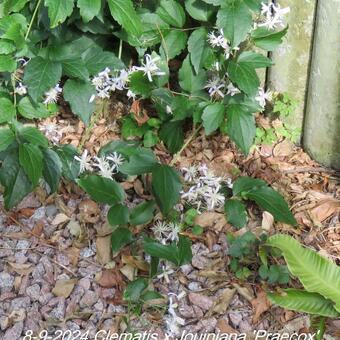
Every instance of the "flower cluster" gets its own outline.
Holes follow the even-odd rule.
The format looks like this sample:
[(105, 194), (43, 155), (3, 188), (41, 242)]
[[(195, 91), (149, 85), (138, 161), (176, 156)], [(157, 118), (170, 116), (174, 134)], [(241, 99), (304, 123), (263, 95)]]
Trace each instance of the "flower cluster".
[(284, 19), (284, 15), (285, 15), (290, 12), (290, 8), (289, 7), (283, 8), (278, 4), (271, 3), (267, 4), (265, 3), (261, 3), (262, 7), (261, 14), (265, 17), (265, 21), (262, 23), (258, 24), (259, 27), (265, 27), (269, 29), (274, 29), (278, 27), (283, 27), (285, 26)]
[(56, 84), (56, 86), (52, 88), (46, 92), (45, 91), (44, 99), (43, 103), (47, 105), (48, 104), (55, 103), (57, 102), (59, 97), (62, 92), (62, 88), (58, 85), (60, 84)]
[(178, 304), (174, 302), (173, 297), (174, 296), (179, 300), (180, 300), (185, 296), (185, 292), (184, 292), (177, 295), (173, 293), (169, 293), (169, 302), (168, 313), (165, 317), (165, 321), (167, 328), (167, 336), (174, 337), (178, 336), (180, 333), (181, 329), (185, 324), (185, 320), (179, 317), (176, 313), (176, 309), (178, 308)]
[(258, 94), (255, 98), (256, 101), (258, 102), (262, 109), (264, 109), (266, 105), (266, 101), (271, 101), (273, 96), (273, 95), (271, 91), (263, 91), (265, 90), (261, 87), (260, 86)]
[(220, 31), (215, 32), (213, 31), (208, 34), (208, 41), (210, 45), (214, 48), (219, 47), (217, 48), (222, 48), (224, 51), (224, 55), (226, 59), (229, 59), (233, 52), (239, 50), (239, 47), (235, 47), (232, 49), (230, 45), (230, 42), (225, 38), (224, 33), (222, 29), (218, 30)]
[(215, 76), (209, 81), (208, 81), (205, 87), (208, 91), (209, 95), (212, 97), (219, 96), (220, 98), (224, 98), (225, 94), (232, 96), (233, 96), (242, 92), (230, 82), (227, 86), (227, 82), (225, 78), (222, 79), (217, 76)]
[(168, 223), (163, 221), (158, 220), (151, 229), (152, 229), (153, 232), (156, 239), (163, 244), (165, 244), (169, 241), (178, 241), (178, 236), (181, 230), (180, 225), (177, 224), (172, 222)]
[(213, 172), (208, 169), (206, 165), (202, 165), (198, 167), (194, 166), (187, 168), (183, 168), (182, 170), (184, 174), (184, 180), (191, 184), (188, 190), (181, 193), (181, 197), (183, 201), (194, 207), (199, 211), (202, 209), (210, 211), (217, 209), (219, 209), (224, 205), (225, 199), (224, 195), (221, 192), (222, 184), (226, 182), (226, 185), (231, 186), (230, 178), (226, 180), (221, 177), (215, 176)]
[(124, 163), (124, 158), (119, 153), (115, 152), (105, 157), (101, 157), (93, 156), (93, 160), (86, 149), (81, 156), (74, 156), (75, 160), (79, 162), (80, 166), (80, 173), (87, 171), (93, 171), (97, 170), (99, 175), (105, 178), (112, 179), (114, 175), (119, 172), (119, 167)]

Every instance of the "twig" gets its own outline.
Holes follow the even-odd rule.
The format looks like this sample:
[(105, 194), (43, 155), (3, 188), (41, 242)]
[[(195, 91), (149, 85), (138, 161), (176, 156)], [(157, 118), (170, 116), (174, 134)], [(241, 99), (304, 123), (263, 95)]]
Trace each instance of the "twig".
[(305, 172), (316, 173), (320, 173), (325, 172), (323, 173), (328, 173), (340, 176), (340, 175), (337, 171), (320, 167), (305, 167), (303, 168), (299, 168), (286, 170), (282, 170), (282, 173), (287, 174), (301, 173)]
[(38, 11), (39, 7), (41, 3), (41, 0), (38, 0), (37, 4), (34, 11), (30, 22), (29, 25), (28, 29), (25, 36), (25, 40), (27, 40), (30, 32), (32, 28), (33, 24), (34, 21)]

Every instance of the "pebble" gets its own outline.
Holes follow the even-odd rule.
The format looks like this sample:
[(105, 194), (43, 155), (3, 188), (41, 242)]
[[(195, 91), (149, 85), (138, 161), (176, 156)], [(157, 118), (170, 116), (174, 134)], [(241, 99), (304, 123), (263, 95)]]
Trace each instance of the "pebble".
[(31, 301), (29, 297), (20, 297), (13, 299), (11, 302), (11, 309), (12, 311), (17, 310), (22, 308), (26, 308), (31, 305)]
[(61, 297), (59, 297), (57, 306), (53, 309), (52, 310), (49, 315), (50, 315), (51, 318), (56, 319), (61, 321), (64, 319), (65, 313), (65, 298)]
[(202, 289), (201, 283), (197, 282), (190, 282), (188, 285), (188, 289), (192, 291), (197, 291)]
[(38, 284), (34, 284), (26, 289), (26, 294), (30, 297), (32, 301), (38, 301), (40, 298), (41, 297), (40, 292), (41, 290), (39, 285)]
[(14, 283), (15, 277), (6, 272), (1, 272), (0, 275), (0, 292), (2, 293), (7, 292), (12, 290)]
[(189, 293), (188, 296), (190, 302), (195, 305), (199, 307), (203, 310), (208, 310), (212, 307), (214, 303), (212, 299), (202, 294), (194, 293)]
[(9, 340), (20, 339), (23, 330), (24, 324), (21, 320), (20, 322), (15, 323), (13, 327), (9, 328), (4, 335), (2, 339), (3, 340)]
[(84, 308), (85, 307), (90, 307), (94, 305), (98, 300), (99, 297), (97, 293), (93, 291), (86, 291), (84, 295), (80, 301), (80, 307)]

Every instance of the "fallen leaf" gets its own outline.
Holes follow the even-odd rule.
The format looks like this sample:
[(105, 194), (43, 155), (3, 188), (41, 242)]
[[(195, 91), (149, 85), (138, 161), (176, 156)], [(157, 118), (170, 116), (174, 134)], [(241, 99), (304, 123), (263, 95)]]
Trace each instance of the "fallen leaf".
[(136, 269), (136, 268), (130, 265), (126, 265), (121, 268), (120, 267), (120, 271), (129, 281), (133, 281), (135, 279)]
[(44, 220), (38, 220), (34, 226), (32, 230), (32, 234), (37, 237), (40, 237), (42, 235), (45, 225), (43, 221)]
[(100, 218), (100, 210), (98, 204), (92, 200), (88, 199), (86, 199), (81, 202), (80, 202), (78, 207), (79, 209), (79, 213), (77, 216), (79, 220), (80, 221), (84, 223), (91, 223), (93, 224), (98, 222)]
[(101, 287), (105, 288), (122, 287), (123, 283), (122, 275), (116, 268), (114, 269), (104, 269), (101, 273), (97, 280), (97, 282)]
[(268, 212), (264, 211), (262, 217), (262, 229), (263, 229), (268, 232), (270, 231), (273, 226), (274, 222), (274, 217)]
[(20, 275), (26, 275), (30, 274), (33, 270), (32, 265), (28, 263), (22, 264), (18, 263), (8, 262), (8, 263), (13, 271)]
[(132, 256), (124, 255), (122, 255), (122, 262), (125, 264), (131, 265), (131, 266), (136, 268), (142, 271), (148, 272), (149, 270), (149, 264), (145, 261), (143, 259)]
[(75, 237), (79, 237), (81, 233), (82, 229), (79, 222), (73, 219), (71, 219), (67, 225), (66, 228), (71, 232), (69, 233)]
[(226, 311), (230, 303), (236, 292), (236, 289), (227, 288), (222, 291), (222, 292), (215, 302), (215, 303), (209, 314), (212, 315), (212, 313), (224, 314)]
[(59, 226), (57, 225), (63, 224), (70, 220), (70, 218), (66, 215), (62, 213), (60, 213), (56, 215), (52, 222), (52, 225)]
[(57, 280), (55, 286), (52, 290), (52, 293), (57, 296), (60, 297), (68, 298), (70, 295), (77, 281), (77, 279), (60, 279), (62, 280)]
[(286, 157), (292, 154), (294, 150), (294, 144), (288, 139), (286, 139), (276, 145), (273, 150), (273, 155), (276, 157)]
[(263, 289), (259, 289), (257, 293), (257, 297), (251, 301), (252, 307), (253, 305), (254, 313), (252, 323), (255, 324), (258, 322), (262, 314), (270, 309), (271, 305), (271, 304), (267, 297), (266, 293)]
[(330, 198), (320, 202), (318, 205), (311, 210), (311, 214), (320, 222), (324, 221), (330, 217), (340, 212), (340, 201), (336, 199)]
[(217, 322), (216, 326), (218, 330), (219, 330), (221, 334), (239, 334), (239, 332), (230, 326), (227, 320), (225, 319), (219, 319)]
[(196, 293), (189, 293), (188, 296), (189, 300), (192, 304), (197, 306), (206, 311), (210, 309), (213, 305), (214, 303), (212, 299), (202, 294)]
[(149, 120), (149, 116), (147, 114), (146, 110), (143, 110), (141, 105), (141, 101), (139, 100), (135, 100), (132, 104), (130, 110), (131, 114), (132, 112), (137, 123), (140, 126), (147, 122)]
[(111, 261), (111, 235), (104, 237), (97, 237), (96, 242), (96, 248), (97, 250), (96, 254), (96, 258), (99, 263), (104, 265), (109, 262)]
[(232, 283), (233, 287), (236, 288), (237, 292), (242, 296), (248, 301), (250, 302), (255, 298), (251, 290), (246, 287), (242, 287), (236, 283)]
[(196, 217), (194, 222), (204, 228), (208, 227), (218, 231), (222, 230), (224, 226), (227, 226), (227, 223), (225, 219), (224, 214), (220, 213), (212, 212), (204, 212)]

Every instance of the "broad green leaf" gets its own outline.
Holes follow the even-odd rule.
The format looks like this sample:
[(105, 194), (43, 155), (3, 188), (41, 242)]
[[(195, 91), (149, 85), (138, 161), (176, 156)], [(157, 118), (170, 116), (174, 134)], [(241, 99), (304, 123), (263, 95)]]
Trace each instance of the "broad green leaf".
[(17, 205), (27, 194), (31, 192), (33, 188), (31, 183), (19, 163), (19, 159), (18, 152), (16, 151), (8, 154), (4, 160), (0, 169), (0, 180), (1, 184), (5, 187), (4, 195), (4, 199), (5, 207), (7, 210), (11, 209)]
[(77, 182), (81, 188), (89, 194), (94, 201), (101, 203), (106, 203), (112, 205), (121, 202), (125, 199), (125, 193), (122, 187), (114, 180), (106, 178), (96, 175), (89, 175), (77, 180)]
[(211, 4), (215, 6), (223, 5), (222, 4), (226, 1), (224, 0), (204, 0), (202, 1), (208, 4)]
[(109, 222), (112, 226), (126, 224), (129, 222), (129, 214), (130, 216), (129, 208), (125, 205), (119, 203), (114, 205), (109, 209), (107, 217)]
[(190, 36), (188, 40), (188, 50), (190, 54), (190, 59), (195, 71), (197, 75), (203, 66), (205, 62), (207, 57), (209, 54), (210, 48), (207, 42), (207, 35), (208, 33), (206, 28), (202, 27), (201, 28), (194, 30)]
[(26, 127), (24, 126), (19, 129), (19, 135), (20, 139), (24, 142), (30, 143), (35, 145), (43, 147), (47, 147), (48, 145), (48, 140), (37, 128), (28, 126)]
[(51, 28), (53, 28), (64, 22), (72, 13), (74, 5), (74, 1), (72, 0), (45, 0), (45, 5), (48, 9), (48, 15), (50, 20), (50, 24)]
[(234, 143), (241, 149), (244, 154), (248, 154), (251, 146), (253, 145), (256, 133), (256, 127), (254, 115), (244, 110), (241, 106), (236, 104), (232, 104), (227, 107), (227, 126), (228, 134)]
[(15, 136), (11, 129), (5, 128), (0, 128), (0, 152), (6, 150), (10, 144), (11, 145), (15, 140)]
[(130, 157), (129, 161), (120, 166), (119, 170), (123, 173), (129, 175), (139, 175), (152, 172), (154, 168), (159, 163), (156, 158), (154, 154), (151, 150), (140, 148), (139, 147), (140, 152)]
[(117, 253), (121, 248), (130, 243), (133, 241), (133, 235), (131, 231), (127, 228), (123, 227), (119, 227), (115, 229), (111, 235), (111, 248), (113, 253)]
[[(24, 48), (25, 43), (24, 34), (24, 30), (22, 26), (22, 24), (17, 22), (10, 25), (10, 26), (2, 36), (2, 39), (6, 39), (14, 42), (17, 48), (20, 49)], [(12, 57), (12, 61), (15, 61), (14, 57), (13, 59)]]
[(77, 6), (80, 10), (80, 14), (83, 19), (84, 22), (88, 22), (92, 20), (93, 18), (99, 14), (101, 7), (101, 0), (77, 0)]
[(129, 89), (134, 93), (138, 95), (140, 95), (144, 97), (149, 97), (151, 94), (151, 92), (154, 88), (154, 82), (150, 82), (141, 70), (137, 72), (133, 72), (131, 76), (130, 75)]
[(249, 177), (240, 177), (234, 182), (233, 187), (233, 195), (236, 196), (241, 196), (246, 195), (249, 191), (258, 189), (259, 188), (268, 186), (266, 182), (262, 180)]
[(153, 215), (155, 208), (155, 203), (152, 199), (152, 201), (146, 201), (141, 203), (132, 209), (130, 215), (130, 223), (133, 225), (139, 225), (144, 224), (149, 222), (153, 219), (154, 215)]
[(180, 193), (182, 186), (179, 174), (176, 170), (167, 165), (158, 165), (153, 169), (152, 176), (152, 189), (157, 203), (161, 210), (164, 215), (168, 214), (170, 211), (178, 201), (180, 197)]
[(148, 239), (144, 241), (144, 250), (145, 252), (153, 257), (157, 257), (158, 258), (167, 260), (177, 265), (179, 264), (178, 257), (178, 249), (176, 245), (174, 244), (168, 245), (164, 245), (150, 239)]
[(0, 18), (0, 33), (5, 32), (9, 29), (10, 29), (12, 25), (19, 24), (24, 31), (28, 25), (26, 17), (23, 15), (18, 13), (14, 13), (14, 14), (3, 16), (5, 17)]
[(64, 60), (62, 62), (63, 74), (67, 75), (68, 77), (77, 78), (81, 80), (87, 81), (89, 78), (89, 73), (86, 66), (84, 62), (81, 58), (76, 59)]
[(25, 68), (25, 72), (23, 81), (27, 85), (29, 94), (35, 102), (42, 97), (45, 92), (52, 88), (56, 86), (60, 79), (62, 74), (62, 67), (61, 63), (57, 62), (53, 62), (49, 60), (44, 59), (41, 57), (33, 57), (30, 61)]
[(43, 156), (41, 151), (38, 146), (31, 144), (25, 144), (19, 144), (19, 160), (20, 164), (24, 170), (29, 179), (32, 183), (34, 187), (37, 186), (38, 182), (42, 175), (43, 163)]
[(273, 215), (276, 221), (283, 222), (295, 226), (297, 223), (294, 217), (289, 208), (287, 203), (284, 199), (278, 192), (271, 188), (263, 186), (259, 188), (252, 190), (246, 194), (247, 198), (256, 202), (263, 210), (267, 211)]
[(305, 313), (319, 315), (327, 317), (334, 318), (340, 317), (340, 313), (335, 310), (334, 305), (330, 300), (326, 299), (320, 294), (308, 292), (303, 290), (291, 289), (286, 289), (279, 293), (267, 293), (269, 300), (273, 303), (281, 307), (289, 310), (293, 310), (301, 313)]
[(263, 49), (267, 51), (272, 51), (278, 47), (282, 42), (283, 41), (283, 37), (287, 34), (288, 28), (289, 27), (287, 27), (281, 31), (278, 32), (274, 30), (270, 30), (266, 28), (262, 27), (260, 27), (253, 31), (252, 30), (251, 36), (256, 46)]
[(0, 124), (7, 123), (11, 121), (15, 116), (16, 112), (15, 108), (11, 100), (7, 98), (0, 98)]
[(184, 10), (180, 4), (175, 0), (161, 0), (160, 5), (157, 9), (156, 13), (166, 22), (170, 25), (176, 27), (181, 28), (184, 26), (185, 22), (186, 19)]
[(330, 261), (313, 250), (303, 247), (300, 243), (291, 236), (278, 234), (271, 237), (267, 240), (267, 245), (278, 248), (280, 249), (287, 263), (290, 272), (300, 280), (304, 287), (308, 292), (321, 294), (321, 295), (335, 303), (335, 308), (340, 314), (340, 267)]
[(238, 88), (245, 92), (248, 96), (254, 96), (258, 91), (258, 87), (260, 86), (260, 82), (257, 74), (254, 67), (246, 63), (238, 63), (231, 61), (228, 67), (228, 73), (230, 78), (233, 83), (237, 84)]
[(168, 58), (170, 60), (177, 56), (185, 49), (187, 41), (187, 33), (179, 30), (169, 30), (169, 32), (168, 33), (164, 35), (164, 39), (161, 40), (160, 54), (164, 59)]
[(238, 60), (238, 63), (245, 63), (254, 68), (264, 68), (272, 66), (273, 65), (273, 61), (261, 54), (250, 51), (246, 51), (242, 53), (241, 53), (237, 60)]
[(0, 72), (13, 72), (16, 70), (17, 66), (17, 64), (14, 58), (10, 56), (0, 55)]
[(224, 208), (225, 214), (228, 222), (236, 228), (238, 229), (242, 228), (246, 225), (247, 221), (247, 213), (245, 205), (239, 200), (235, 199), (230, 199), (226, 201)]
[(77, 80), (70, 79), (66, 81), (63, 89), (64, 95), (65, 100), (69, 102), (73, 113), (80, 117), (83, 122), (87, 125), (89, 124), (91, 116), (95, 109), (95, 103), (93, 102), (90, 103), (90, 99), (93, 94), (95, 94), (95, 88), (90, 83), (84, 82)]
[(165, 144), (168, 150), (173, 154), (179, 151), (183, 145), (184, 141), (183, 126), (183, 122), (179, 122), (175, 121), (177, 122), (169, 122), (163, 123), (161, 128), (159, 132), (159, 136), (161, 139)]
[(180, 266), (184, 264), (190, 263), (192, 259), (192, 252), (191, 248), (192, 244), (190, 239), (181, 235), (179, 235), (178, 248), (178, 256), (179, 264)]
[(207, 78), (206, 73), (202, 70), (200, 71), (198, 75), (195, 75), (192, 67), (190, 62), (190, 58), (188, 55), (185, 60), (183, 62), (178, 74), (179, 78), (179, 83), (181, 87), (183, 90), (191, 93), (195, 93), (199, 92), (203, 90), (206, 83)]
[(121, 135), (124, 139), (128, 139), (130, 137), (143, 137), (144, 134), (149, 130), (148, 125), (144, 124), (140, 126), (134, 118), (130, 115), (123, 118), (121, 129)]
[(22, 9), (23, 9), (26, 4), (29, 0), (5, 0), (3, 4), (4, 12), (7, 15), (12, 12), (18, 12)]
[(108, 0), (109, 7), (112, 17), (129, 33), (133, 35), (138, 37), (142, 34), (143, 28), (139, 17), (134, 9), (133, 4), (131, 0)]
[(223, 121), (225, 116), (225, 109), (223, 104), (221, 103), (212, 103), (214, 104), (209, 104), (204, 110), (202, 115), (203, 125), (205, 129), (206, 134), (209, 135), (218, 129)]
[(217, 26), (221, 29), (223, 29), (224, 36), (231, 42), (232, 47), (236, 47), (242, 42), (246, 39), (247, 35), (251, 28), (253, 23), (251, 13), (248, 7), (244, 4), (243, 0), (228, 0), (220, 9), (217, 15)]
[(142, 278), (137, 278), (137, 279), (133, 281), (128, 283), (127, 287), (124, 292), (123, 297), (125, 301), (133, 302), (135, 303), (140, 302), (143, 291), (148, 287), (148, 283), (146, 279)]
[(2, 40), (0, 40), (0, 54), (9, 54), (15, 51), (16, 49), (15, 45), (11, 42)]
[(52, 113), (48, 110), (46, 106), (40, 103), (35, 103), (27, 96), (25, 96), (19, 101), (18, 106), (18, 110), (21, 116), (28, 119), (39, 119), (46, 118), (52, 115), (54, 113)]
[(59, 145), (55, 150), (59, 157), (62, 163), (62, 173), (65, 178), (70, 181), (74, 181), (79, 176), (80, 170), (80, 166), (79, 161), (75, 160), (75, 156), (78, 156), (77, 150), (71, 145)]
[(207, 21), (210, 19), (214, 12), (214, 7), (211, 5), (207, 3), (202, 0), (185, 0), (185, 8), (189, 15), (196, 20), (201, 21)]
[(261, 3), (264, 1), (261, 0), (244, 0), (244, 2), (251, 10), (256, 11), (260, 11), (261, 7)]
[(61, 178), (62, 170), (62, 163), (57, 153), (54, 151), (48, 148), (44, 148), (42, 151), (43, 155), (43, 176), (45, 180), (49, 186), (52, 193), (56, 192)]

